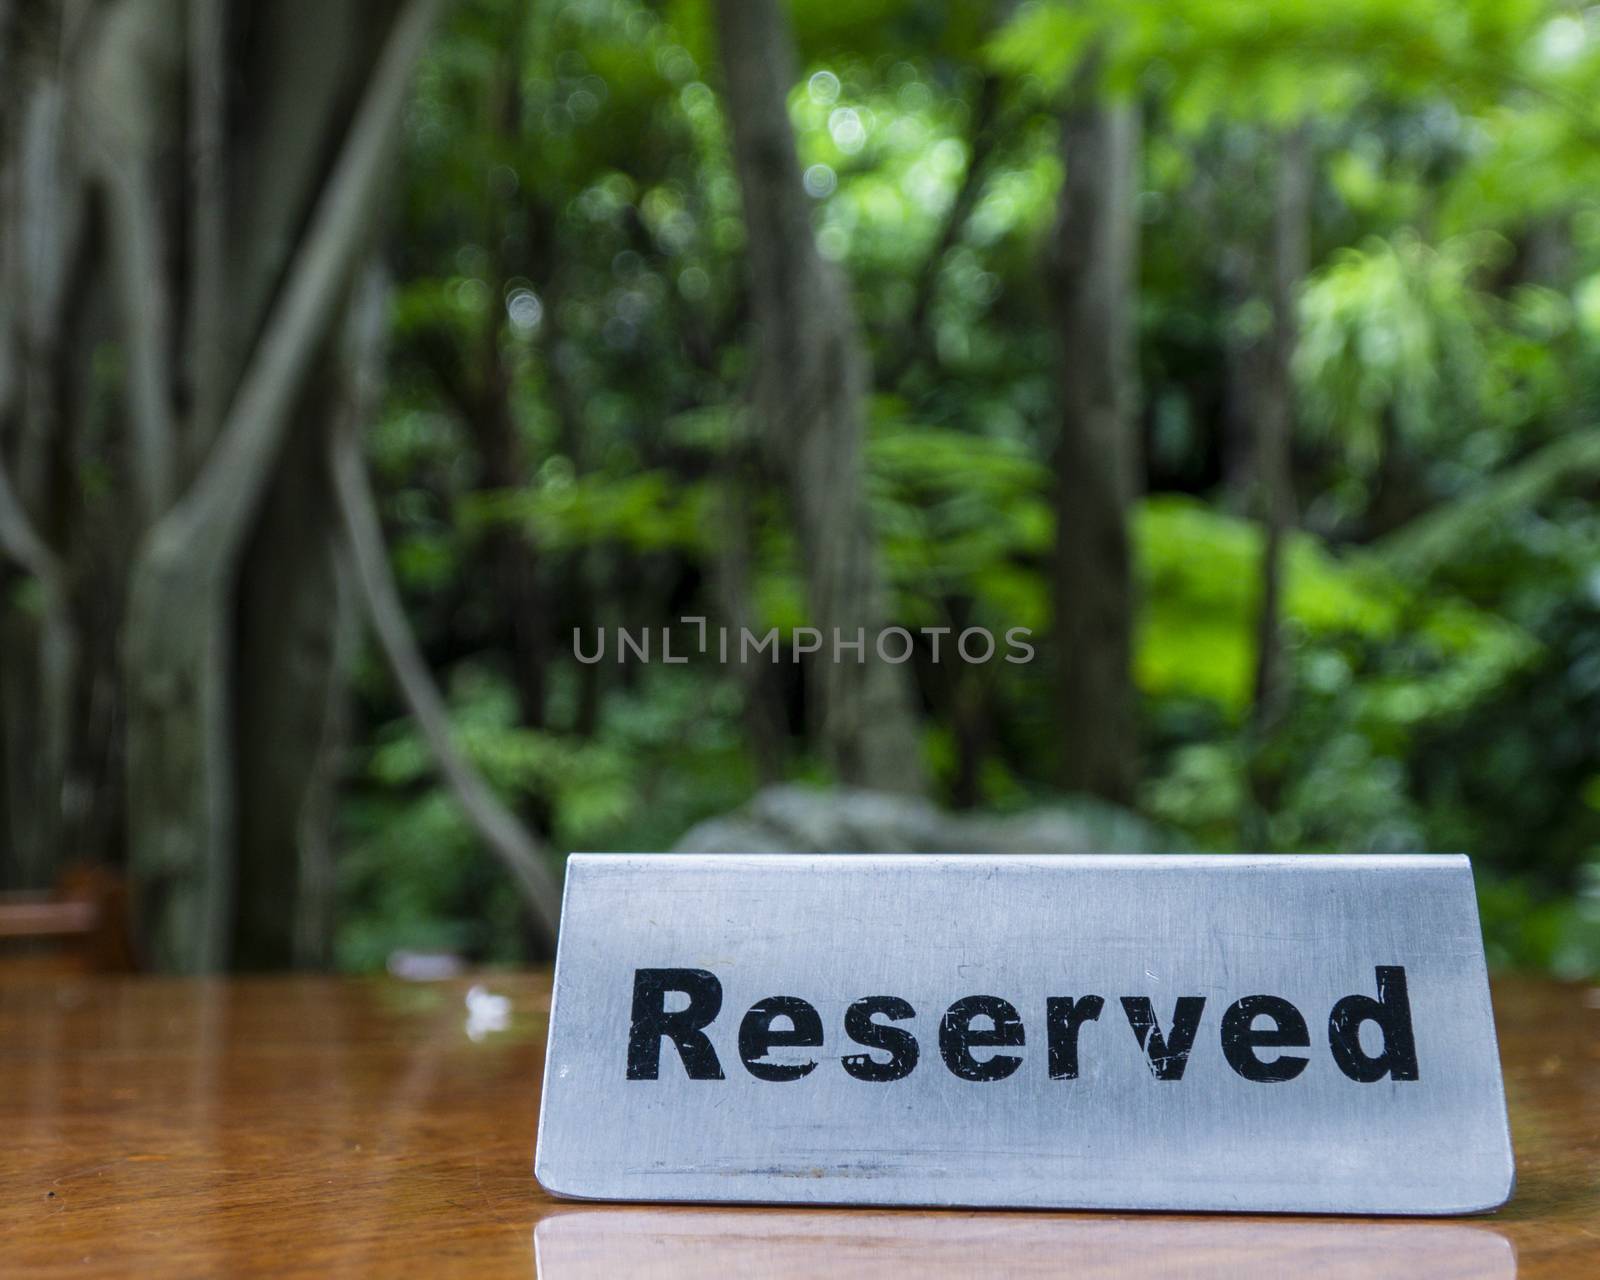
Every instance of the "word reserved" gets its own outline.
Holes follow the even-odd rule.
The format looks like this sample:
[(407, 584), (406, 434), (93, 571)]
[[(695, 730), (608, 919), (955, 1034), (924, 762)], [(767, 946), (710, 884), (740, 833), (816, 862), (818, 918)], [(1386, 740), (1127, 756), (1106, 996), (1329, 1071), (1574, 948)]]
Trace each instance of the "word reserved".
[[(658, 1080), (664, 1043), (673, 1046), (690, 1080), (723, 1080), (722, 1062), (707, 1031), (722, 1013), (722, 984), (714, 972), (691, 968), (643, 968), (635, 970), (627, 1048), (627, 1079), (637, 1081)], [(1355, 993), (1336, 1001), (1327, 1017), (1327, 1043), (1338, 1069), (1352, 1081), (1418, 1080), (1418, 1063), (1404, 966), (1377, 966), (1376, 997)], [(1291, 1081), (1307, 1068), (1309, 1057), (1285, 1051), (1311, 1047), (1310, 1029), (1300, 1009), (1283, 997), (1256, 993), (1233, 1001), (1220, 1015), (1220, 1052), (1234, 1072), (1248, 1081), (1267, 1084)], [(951, 1075), (976, 1083), (1002, 1081), (1023, 1067), (1027, 1032), (1017, 1006), (999, 996), (975, 993), (952, 1002), (938, 1021), (938, 1054)], [(797, 1081), (817, 1069), (817, 1059), (774, 1060), (772, 1051), (822, 1048), (826, 1042), (821, 1014), (811, 1002), (796, 996), (774, 995), (754, 1003), (740, 1019), (737, 1036), (739, 1062), (753, 1078), (771, 1082)], [(901, 1025), (918, 1017), (910, 1002), (894, 995), (873, 995), (852, 1001), (842, 1013), (842, 1035), (863, 1051), (841, 1056), (842, 1070), (858, 1081), (881, 1084), (903, 1080), (918, 1067), (923, 1051), (912, 1029)], [(1149, 996), (1121, 996), (1121, 1010), (1157, 1081), (1181, 1081), (1198, 1037), (1207, 1002), (1205, 996), (1179, 996), (1165, 1030)], [(1071, 1080), (1079, 1077), (1080, 1043), (1086, 1025), (1098, 1022), (1107, 1003), (1103, 996), (1049, 996), (1044, 1003), (1045, 1059), (1051, 1080)], [(1383, 1047), (1374, 1054), (1362, 1048), (1362, 1024), (1373, 1023)], [(687, 997), (678, 1009), (667, 1009), (672, 995)]]

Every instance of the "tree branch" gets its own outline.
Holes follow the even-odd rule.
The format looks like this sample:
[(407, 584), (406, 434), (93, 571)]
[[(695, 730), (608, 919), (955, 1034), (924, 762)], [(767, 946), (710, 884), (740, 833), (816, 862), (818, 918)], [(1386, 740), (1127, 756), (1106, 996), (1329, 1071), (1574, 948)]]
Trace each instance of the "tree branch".
[(937, 292), (944, 259), (958, 241), (981, 195), (996, 142), (1003, 132), (999, 127), (1000, 77), (992, 73), (985, 74), (977, 96), (968, 165), (936, 239), (919, 272), (904, 327), (904, 335), (896, 357), (884, 362), (880, 385), (892, 388), (926, 358), (930, 346), (927, 323)]
[(146, 521), (153, 525), (168, 508), (174, 487), (176, 467), (174, 415), (168, 389), (171, 364), (171, 303), (164, 272), (157, 198), (144, 154), (107, 165), (106, 179), (117, 292), (123, 340), (128, 361), (127, 384), (135, 448), (135, 471)]
[[(407, 704), (424, 737), (438, 767), (474, 830), (513, 876), (531, 910), (543, 942), (553, 950), (559, 923), (561, 888), (548, 868), (547, 854), (533, 836), (498, 799), (451, 738), (448, 711), (410, 629), (390, 567), (378, 513), (361, 454), (359, 428), (375, 404), (375, 375), (357, 375), (349, 412), (330, 442), (330, 467), (353, 558), (355, 572), (369, 616)], [(377, 309), (378, 319), (355, 317), (355, 325), (381, 328), (381, 292), (379, 302), (363, 299), (360, 306)], [(369, 368), (376, 363), (369, 355), (353, 363)], [(356, 340), (371, 351), (371, 338)]]
[(9, 479), (3, 456), (0, 456), (0, 548), (9, 554), (28, 572), (37, 579), (48, 596), (60, 596), (64, 587), (65, 575), (59, 559), (35, 530)]
[(177, 90), (176, 63), (180, 37), (173, 25), (181, 10), (164, 0), (145, 0), (110, 9), (98, 29), (86, 79), (85, 100), (92, 172), (106, 194), (113, 287), (127, 367), (126, 387), (134, 448), (134, 475), (146, 525), (153, 525), (170, 505), (175, 479), (175, 418), (171, 397), (173, 307), (168, 284), (155, 159)]
[(188, 45), (189, 133), (191, 160), (190, 222), (193, 228), (189, 294), (186, 320), (189, 374), (193, 393), (186, 450), (190, 458), (200, 458), (221, 426), (226, 396), (224, 382), (227, 347), (226, 282), (226, 176), (227, 93), (222, 74), (226, 63), (226, 7), (222, 0), (188, 0)]
[(1373, 549), (1391, 568), (1403, 574), (1425, 574), (1463, 552), (1484, 529), (1538, 503), (1557, 488), (1577, 478), (1600, 476), (1600, 428), (1590, 427), (1565, 434), (1507, 469), (1475, 486), (1470, 493), (1414, 519), (1373, 544)]
[[(78, 669), (79, 639), (70, 614), (66, 570), (58, 555), (39, 537), (10, 483), (4, 460), (0, 455), (0, 548), (12, 555), (38, 582), (41, 598), (39, 643), (38, 647), (41, 719), (38, 766), (41, 774), (58, 792), (66, 771), (70, 735), (71, 695)], [(36, 858), (41, 851), (31, 851)]]
[(0, 103), (0, 465), (4, 465), (5, 431), (16, 384), (16, 350), (15, 297), (19, 290), (16, 265), (19, 226), (17, 190), (19, 161), (17, 137), (21, 133), (16, 120), (26, 96), (19, 88), (13, 44), (18, 40), (13, 28), (15, 15), (12, 0), (0, 0), (0, 82), (11, 87), (5, 101)]
[(150, 554), (159, 559), (180, 560), (186, 553), (200, 558), (204, 570), (222, 573), (236, 556), (271, 473), (271, 465), (286, 432), (290, 406), (333, 318), (365, 239), (394, 137), (398, 128), (406, 89), (439, 0), (409, 0), (397, 17), (361, 103), (335, 169), (320, 198), (307, 233), (224, 422), (222, 432), (194, 486), (151, 533)]

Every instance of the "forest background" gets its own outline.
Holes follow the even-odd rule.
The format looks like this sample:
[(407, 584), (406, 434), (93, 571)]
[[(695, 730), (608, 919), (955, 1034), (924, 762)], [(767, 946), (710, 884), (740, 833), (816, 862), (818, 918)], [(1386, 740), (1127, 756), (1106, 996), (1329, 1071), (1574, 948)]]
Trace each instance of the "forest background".
[[(0, 889), (42, 889), (83, 858), (127, 876), (142, 959), (153, 968), (382, 967), (399, 951), (518, 963), (548, 952), (565, 852), (663, 849), (771, 785), (865, 789), (983, 815), (1062, 813), (1110, 848), (1470, 853), (1492, 964), (1583, 977), (1600, 969), (1600, 9), (1546, 0), (1074, 0), (1070, 3), (770, 0), (0, 0)], [(779, 639), (751, 661), (697, 651), (700, 627)], [(807, 652), (807, 628), (867, 639), (863, 658)], [(894, 626), (913, 638), (908, 661), (885, 661), (871, 638)], [(951, 652), (972, 628), (1000, 639), (987, 661)], [(1033, 660), (1006, 662), (1013, 628), (1029, 633)], [(618, 662), (618, 629), (656, 646)]]

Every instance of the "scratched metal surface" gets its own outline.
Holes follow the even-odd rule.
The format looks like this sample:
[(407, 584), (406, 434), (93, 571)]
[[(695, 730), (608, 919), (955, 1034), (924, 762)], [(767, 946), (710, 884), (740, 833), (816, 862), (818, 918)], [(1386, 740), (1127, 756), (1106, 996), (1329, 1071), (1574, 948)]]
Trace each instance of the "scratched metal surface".
[[(1473, 1212), (1501, 1204), (1511, 1192), (1512, 1157), (1470, 866), (1457, 856), (842, 856), (576, 855), (569, 865), (536, 1159), (536, 1176), (552, 1193), (589, 1199), (1417, 1214)], [(723, 1010), (706, 1029), (726, 1078), (690, 1081), (669, 1040), (663, 1041), (659, 1079), (627, 1080), (626, 1064), (635, 968), (705, 968), (721, 979)], [(1355, 992), (1374, 996), (1376, 965), (1406, 966), (1419, 1079), (1358, 1084), (1341, 1073), (1328, 1048), (1327, 1019), (1335, 1000)], [(1286, 997), (1306, 1016), (1309, 1066), (1293, 1081), (1247, 1082), (1226, 1063), (1218, 1033), (1225, 1007), (1258, 992)], [(1021, 1068), (1003, 1081), (964, 1081), (947, 1070), (938, 1050), (938, 1021), (953, 1000), (976, 993), (1003, 996), (1022, 1014)], [(867, 994), (907, 999), (921, 1054), (916, 1070), (894, 1083), (863, 1083), (843, 1070), (845, 1006)], [(826, 1042), (819, 1048), (773, 1050), (773, 1060), (819, 1063), (798, 1081), (756, 1080), (739, 1059), (738, 1022), (750, 1005), (772, 995), (802, 996), (820, 1011)], [(1164, 1029), (1180, 995), (1207, 1000), (1182, 1080), (1156, 1080), (1120, 1005), (1120, 996), (1149, 996)], [(1045, 998), (1102, 994), (1105, 1012), (1082, 1030), (1078, 1079), (1050, 1079), (1045, 1059)]]

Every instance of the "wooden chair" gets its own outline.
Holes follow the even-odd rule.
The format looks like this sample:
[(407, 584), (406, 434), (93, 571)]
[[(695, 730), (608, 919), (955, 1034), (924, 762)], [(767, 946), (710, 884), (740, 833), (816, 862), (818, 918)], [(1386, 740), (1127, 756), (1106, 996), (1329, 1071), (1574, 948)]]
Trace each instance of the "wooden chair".
[(137, 967), (128, 925), (128, 896), (124, 880), (110, 867), (84, 862), (64, 871), (52, 892), (0, 895), (0, 976), (10, 977), (40, 974), (133, 972)]

